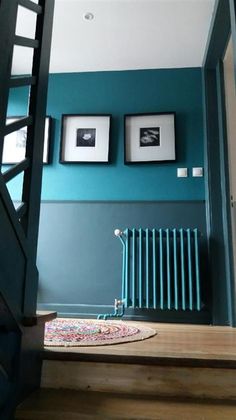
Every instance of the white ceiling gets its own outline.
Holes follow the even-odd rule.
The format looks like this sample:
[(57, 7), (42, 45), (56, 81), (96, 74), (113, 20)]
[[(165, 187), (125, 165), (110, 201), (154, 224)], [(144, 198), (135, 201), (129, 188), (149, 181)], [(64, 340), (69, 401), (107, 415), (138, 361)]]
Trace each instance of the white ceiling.
[[(200, 67), (202, 63), (214, 6), (216, 0), (86, 0), (56, 0), (53, 30), (50, 72), (54, 73), (63, 72), (69, 72), (163, 68)], [(29, 73), (29, 52), (16, 46), (13, 67), (14, 74)], [(26, 36), (33, 36), (34, 29), (31, 12), (21, 9), (19, 15), (17, 33)], [(84, 21), (83, 14), (91, 11), (94, 15), (94, 21)]]

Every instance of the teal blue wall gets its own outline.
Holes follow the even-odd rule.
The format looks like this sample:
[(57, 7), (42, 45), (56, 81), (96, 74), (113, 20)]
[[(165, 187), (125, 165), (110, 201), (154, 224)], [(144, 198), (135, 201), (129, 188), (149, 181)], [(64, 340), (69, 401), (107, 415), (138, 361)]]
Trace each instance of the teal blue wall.
[[(209, 322), (209, 316), (206, 310), (206, 306), (208, 302), (209, 278), (207, 270), (207, 255), (205, 217), (205, 201), (177, 201), (147, 201), (83, 202), (79, 201), (67, 202), (43, 202), (41, 208), (39, 240), (38, 245), (39, 288), (38, 303), (38, 309), (50, 311), (56, 311), (62, 316), (77, 316), (94, 317), (100, 313), (112, 312), (114, 299), (121, 297), (122, 261), (122, 246), (119, 239), (114, 234), (114, 230), (118, 228), (123, 230), (127, 227), (132, 228), (198, 228), (202, 235), (200, 239), (200, 270), (202, 302), (204, 302), (203, 310), (199, 313), (188, 311), (164, 311), (160, 310), (152, 311), (143, 309), (127, 311), (127, 316), (137, 320), (141, 319), (170, 322), (179, 322), (181, 314), (182, 322)], [(171, 275), (171, 295), (173, 299), (174, 279)], [(167, 301), (167, 287), (164, 287), (164, 300)], [(143, 287), (145, 291), (146, 278), (143, 272)], [(157, 269), (157, 290), (159, 290), (159, 278)], [(179, 278), (179, 290), (181, 290), (180, 277)]]
[[(154, 70), (57, 74), (50, 75), (47, 114), (52, 116), (54, 124), (52, 140), (53, 152), (53, 163), (44, 168), (42, 199), (49, 200), (204, 200), (204, 179), (190, 177), (185, 179), (176, 177), (176, 167), (188, 167), (190, 172), (192, 166), (203, 166), (203, 135), (201, 69), (172, 69), (170, 70)], [(176, 133), (177, 161), (173, 163), (161, 163), (146, 165), (138, 165), (125, 166), (123, 162), (124, 149), (123, 144), (123, 114), (130, 113), (169, 112), (176, 111)], [(58, 163), (61, 120), (62, 113), (109, 113), (113, 114), (112, 129), (111, 154), (112, 161), (110, 165), (82, 164), (74, 165)], [(21, 115), (26, 112), (27, 94), (26, 89), (14, 89), (11, 99), (9, 110), (9, 115)], [(14, 199), (19, 199), (19, 181), (15, 180), (10, 186), (11, 192)]]
[[(39, 283), (39, 308), (50, 310), (56, 309), (63, 315), (95, 316), (99, 312), (110, 310), (115, 298), (120, 297), (121, 281), (121, 252), (120, 243), (113, 234), (115, 228), (135, 227), (197, 227), (205, 237), (204, 178), (177, 178), (176, 173), (177, 167), (188, 167), (190, 175), (192, 166), (203, 166), (203, 133), (201, 69), (179, 69), (177, 70), (155, 70), (66, 74), (56, 74), (50, 76), (47, 114), (53, 117), (52, 147), (53, 159), (50, 165), (44, 166), (42, 198), (51, 202), (42, 202), (38, 253)], [(177, 161), (170, 163), (124, 165), (124, 142), (123, 115), (129, 113), (172, 112), (176, 112), (176, 139)], [(82, 113), (112, 114), (111, 165), (90, 164), (59, 164), (59, 151), (61, 120), (61, 114)], [(10, 102), (9, 115), (21, 115), (26, 112), (27, 94), (26, 89), (15, 89)], [(11, 184), (11, 191), (14, 198), (19, 198), (19, 184)], [(203, 290), (207, 284), (207, 276), (203, 273)], [(197, 321), (191, 314), (187, 314), (190, 319)], [(161, 319), (159, 312), (154, 319)], [(57, 261), (64, 261), (59, 266)], [(176, 320), (176, 314), (171, 317)]]

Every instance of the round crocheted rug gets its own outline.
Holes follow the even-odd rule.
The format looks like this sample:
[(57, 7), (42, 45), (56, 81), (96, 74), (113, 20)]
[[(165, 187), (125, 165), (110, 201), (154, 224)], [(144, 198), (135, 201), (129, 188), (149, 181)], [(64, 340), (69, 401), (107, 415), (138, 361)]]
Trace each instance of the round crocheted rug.
[(58, 346), (62, 347), (79, 346), (98, 346), (116, 344), (134, 341), (140, 341), (156, 335), (156, 331), (150, 328), (132, 325), (123, 321), (108, 321), (92, 320), (70, 319), (59, 318), (45, 324), (45, 340), (44, 342), (45, 346)]

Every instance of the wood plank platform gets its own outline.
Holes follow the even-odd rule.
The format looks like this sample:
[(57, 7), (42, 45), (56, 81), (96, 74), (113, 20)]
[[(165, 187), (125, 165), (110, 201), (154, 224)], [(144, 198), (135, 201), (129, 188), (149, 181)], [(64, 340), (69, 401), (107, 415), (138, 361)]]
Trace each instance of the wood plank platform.
[(157, 331), (157, 335), (144, 341), (135, 342), (104, 346), (90, 347), (46, 347), (42, 358), (49, 360), (60, 360), (105, 362), (137, 364), (153, 364), (173, 366), (188, 366), (230, 368), (236, 369), (236, 329), (229, 327), (223, 327), (177, 324), (170, 324), (139, 322), (128, 322), (132, 324), (151, 327)]
[(42, 388), (68, 389), (82, 391), (108, 393), (116, 392), (115, 393), (161, 397), (168, 397), (211, 398), (236, 400), (236, 375), (234, 369), (187, 367), (181, 366), (177, 367), (150, 365), (113, 363), (66, 361), (54, 361), (50, 360), (43, 363), (41, 383)]
[(108, 420), (112, 419), (147, 420), (174, 420), (178, 419), (189, 420), (234, 420), (236, 417), (236, 404), (226, 401), (222, 402), (211, 400), (204, 401), (192, 400), (157, 399), (150, 397), (137, 397), (130, 395), (105, 394), (92, 392), (91, 393), (62, 390), (40, 390), (36, 392), (18, 408), (15, 418), (17, 420), (78, 420), (93, 419)]
[(146, 323), (139, 323), (156, 329), (158, 335), (143, 341), (104, 346), (86, 347), (70, 347), (66, 348), (54, 347), (45, 349), (41, 384), (42, 388), (68, 389), (82, 391), (139, 395), (154, 396), (159, 398), (166, 397), (211, 398), (236, 400), (236, 329), (225, 327)]

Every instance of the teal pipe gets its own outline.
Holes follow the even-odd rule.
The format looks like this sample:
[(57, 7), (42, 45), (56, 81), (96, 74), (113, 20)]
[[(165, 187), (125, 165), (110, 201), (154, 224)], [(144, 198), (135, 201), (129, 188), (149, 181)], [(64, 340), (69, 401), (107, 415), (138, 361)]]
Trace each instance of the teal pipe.
[(126, 293), (125, 289), (126, 285), (126, 269), (125, 269), (127, 265), (126, 258), (126, 243), (122, 237), (123, 233), (121, 230), (117, 229), (114, 232), (115, 236), (119, 237), (120, 240), (122, 244), (123, 253), (122, 251), (123, 256), (122, 279), (122, 293), (121, 291), (122, 300), (115, 299), (114, 309), (114, 313), (99, 314), (96, 319), (102, 319), (107, 320), (107, 318), (119, 318), (123, 317), (125, 308), (127, 305), (125, 298), (125, 293)]
[[(100, 319), (107, 320), (109, 318), (119, 318), (123, 317), (124, 313), (124, 305), (123, 301), (120, 301), (116, 299), (115, 298), (114, 311), (113, 313), (101, 314), (99, 314), (97, 318), (98, 320)], [(121, 309), (119, 312), (119, 308)], [(122, 306), (119, 306), (120, 305)]]

